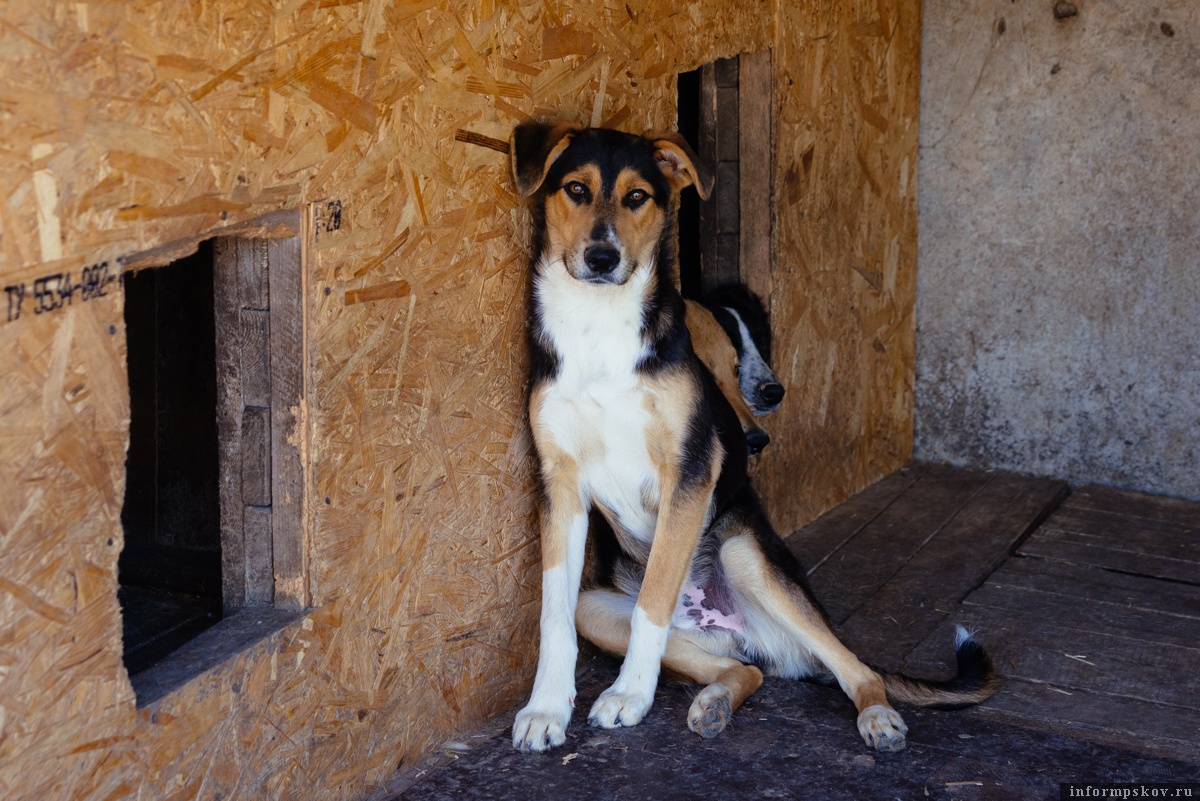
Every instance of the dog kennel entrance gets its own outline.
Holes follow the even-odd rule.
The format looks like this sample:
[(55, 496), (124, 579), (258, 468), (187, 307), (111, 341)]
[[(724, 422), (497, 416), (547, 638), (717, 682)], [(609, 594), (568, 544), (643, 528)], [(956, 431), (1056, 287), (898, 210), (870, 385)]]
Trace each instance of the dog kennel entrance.
[(303, 277), (299, 212), (286, 212), (244, 226), (208, 241), (179, 243), (124, 260), (131, 423), (126, 495), (122, 518), (126, 541), (119, 566), (126, 666), (131, 676), (163, 661), (168, 654), (244, 606), (302, 609), (308, 602), (303, 508), (302, 405), (304, 378)]
[(678, 77), (678, 117), (680, 133), (692, 144), (701, 160), (713, 167), (717, 180), (711, 197), (702, 203), (691, 191), (682, 194), (679, 221), (681, 291), (687, 297), (700, 297), (721, 284), (742, 283), (766, 302), (771, 292), (772, 189), (773, 163), (771, 50), (764, 50), (715, 61)]
[(122, 522), (126, 543), (119, 559), (120, 599), (123, 610), (125, 661), (130, 674), (137, 673), (221, 618), (221, 542), (218, 476), (215, 358), (212, 245), (206, 241), (194, 254), (161, 268), (128, 274), (124, 280), (131, 418)]

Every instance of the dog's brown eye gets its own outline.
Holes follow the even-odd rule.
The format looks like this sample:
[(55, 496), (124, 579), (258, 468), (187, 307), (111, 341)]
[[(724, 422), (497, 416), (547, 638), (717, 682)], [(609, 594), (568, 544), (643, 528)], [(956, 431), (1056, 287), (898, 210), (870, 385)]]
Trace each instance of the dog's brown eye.
[(581, 197), (585, 195), (587, 191), (585, 185), (577, 181), (567, 183), (566, 188), (569, 193), (576, 196)]
[(626, 197), (626, 201), (633, 205), (642, 204), (649, 196), (645, 190), (639, 189), (635, 189), (628, 193)]

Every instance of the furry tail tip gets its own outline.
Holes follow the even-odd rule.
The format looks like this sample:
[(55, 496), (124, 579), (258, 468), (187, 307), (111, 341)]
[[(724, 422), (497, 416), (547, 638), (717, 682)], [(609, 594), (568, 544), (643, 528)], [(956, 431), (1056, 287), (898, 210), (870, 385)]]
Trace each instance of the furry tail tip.
[(974, 638), (974, 632), (960, 625), (955, 629), (955, 644), (957, 672), (952, 679), (941, 681), (923, 680), (892, 674), (883, 676), (888, 695), (899, 702), (944, 709), (955, 709), (979, 703), (990, 697), (997, 690), (998, 682), (992, 660), (984, 649)]

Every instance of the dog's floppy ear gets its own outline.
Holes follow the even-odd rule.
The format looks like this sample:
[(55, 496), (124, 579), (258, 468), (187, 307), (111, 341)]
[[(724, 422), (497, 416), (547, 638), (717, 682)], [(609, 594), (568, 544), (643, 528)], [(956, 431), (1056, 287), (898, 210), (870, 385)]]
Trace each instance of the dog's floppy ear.
[(535, 193), (541, 186), (550, 167), (566, 148), (577, 128), (565, 122), (524, 122), (515, 127), (510, 140), (510, 162), (515, 185), (520, 195), (527, 197)]
[(709, 168), (699, 160), (684, 138), (677, 133), (648, 134), (655, 148), (655, 158), (661, 170), (677, 193), (689, 185), (694, 185), (701, 199), (708, 199), (716, 177)]

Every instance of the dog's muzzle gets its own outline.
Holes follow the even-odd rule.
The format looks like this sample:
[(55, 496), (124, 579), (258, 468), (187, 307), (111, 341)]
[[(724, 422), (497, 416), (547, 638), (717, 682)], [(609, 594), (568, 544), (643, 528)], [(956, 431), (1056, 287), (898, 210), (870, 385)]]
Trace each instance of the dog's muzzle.
[(614, 247), (607, 245), (594, 245), (587, 248), (584, 253), (584, 262), (590, 272), (583, 278), (590, 281), (598, 283), (615, 283), (617, 270), (621, 262), (620, 252)]

